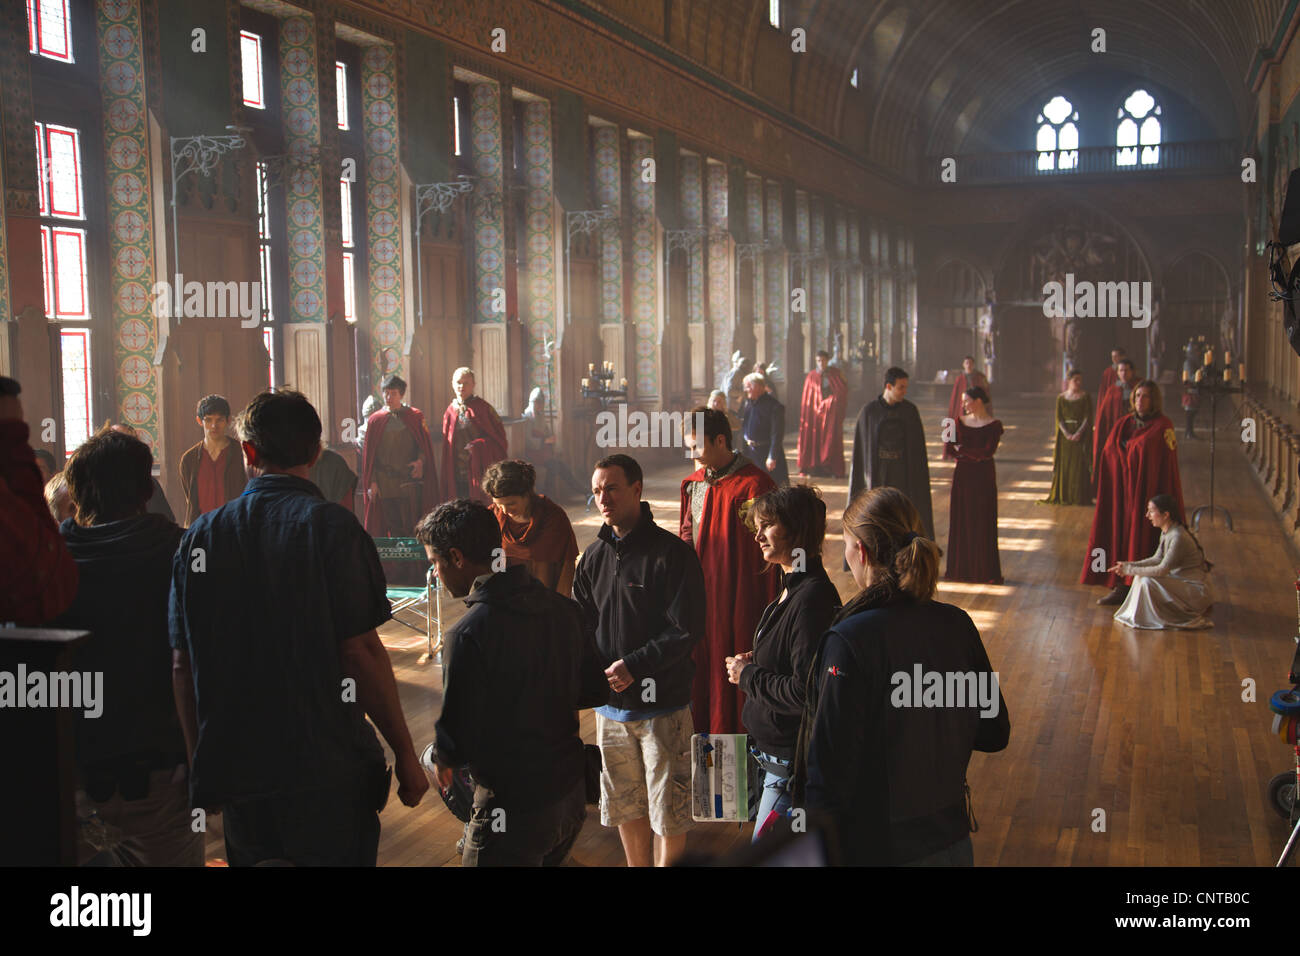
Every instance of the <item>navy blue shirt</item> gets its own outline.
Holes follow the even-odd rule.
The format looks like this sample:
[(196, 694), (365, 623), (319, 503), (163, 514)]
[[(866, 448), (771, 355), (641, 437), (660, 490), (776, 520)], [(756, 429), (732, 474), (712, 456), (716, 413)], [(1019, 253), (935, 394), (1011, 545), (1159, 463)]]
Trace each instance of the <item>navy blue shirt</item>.
[(340, 643), (377, 627), (392, 617), (375, 543), (347, 509), (325, 500), (315, 485), (294, 475), (272, 474), (252, 479), (240, 497), (200, 517), (185, 531), (173, 564), (169, 628), (172, 648), (188, 652), (194, 679), (199, 733), (191, 774), (191, 796), (195, 806), (218, 807), (230, 801), (332, 786), (384, 764), (383, 752), (353, 689), (344, 688)]

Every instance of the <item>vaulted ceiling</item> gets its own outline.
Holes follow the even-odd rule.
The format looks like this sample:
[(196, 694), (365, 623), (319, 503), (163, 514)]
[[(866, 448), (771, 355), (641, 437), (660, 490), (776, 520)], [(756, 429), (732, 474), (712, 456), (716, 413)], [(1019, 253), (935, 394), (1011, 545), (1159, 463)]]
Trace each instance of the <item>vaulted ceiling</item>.
[[(1019, 106), (1081, 71), (1111, 71), (1134, 75), (1177, 92), (1197, 108), (1221, 138), (1240, 139), (1251, 127), (1255, 101), (1247, 79), (1261, 47), (1269, 48), (1288, 0), (782, 0), (782, 36), (767, 24), (768, 0), (581, 0), (633, 26), (726, 81), (767, 101), (880, 165), (899, 168), (916, 156), (996, 149), (989, 132), (1002, 127)], [(807, 30), (807, 53), (792, 54), (789, 33), (797, 25)], [(1092, 30), (1105, 29), (1106, 53), (1092, 52)], [(852, 89), (847, 80), (855, 65), (859, 70), (859, 89)]]

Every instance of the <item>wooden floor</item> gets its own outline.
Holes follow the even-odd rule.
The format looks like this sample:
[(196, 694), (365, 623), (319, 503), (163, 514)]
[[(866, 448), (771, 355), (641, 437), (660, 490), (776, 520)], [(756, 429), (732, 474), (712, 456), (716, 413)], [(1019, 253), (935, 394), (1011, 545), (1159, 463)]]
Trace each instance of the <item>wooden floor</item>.
[[(1238, 445), (1239, 430), (1220, 424), (1216, 500), (1231, 509), (1237, 532), (1204, 523), (1199, 536), (1214, 566), (1215, 627), (1208, 631), (1136, 631), (1114, 624), (1111, 610), (1094, 604), (1103, 591), (1078, 585), (1093, 509), (1036, 504), (1050, 489), (1054, 399), (1049, 396), (1000, 399), (996, 410), (1007, 429), (998, 455), (1000, 549), (1006, 582), (1003, 586), (941, 585), (938, 598), (965, 608), (979, 627), (1011, 713), (1011, 742), (1002, 754), (974, 754), (969, 775), (980, 829), (973, 839), (979, 865), (1271, 865), (1287, 835), (1283, 822), (1264, 802), (1267, 779), (1293, 765), (1291, 750), (1270, 733), (1269, 694), (1285, 684), (1296, 632), (1294, 570), (1298, 563)], [(462, 828), (432, 792), (418, 809), (408, 810), (393, 797), (382, 815), (381, 865), (460, 865), (454, 849)], [(381, 632), (397, 673), (402, 703), (418, 751), (430, 741), (440, 704), (440, 667), (416, 664), (423, 645), (405, 629), (392, 623)], [(938, 439), (941, 404), (919, 402), (930, 446), (936, 535), (946, 546), (951, 464), (941, 460)], [(617, 832), (602, 827), (593, 811), (573, 854), (572, 866), (616, 866), (624, 862)], [(1209, 498), (1209, 441), (1180, 442), (1180, 466), (1189, 511)], [(820, 481), (834, 518), (828, 531), (827, 566), (844, 599), (855, 591), (847, 573), (840, 571), (840, 525), (846, 482)], [(681, 468), (647, 475), (646, 495), (661, 525), (676, 528)], [(688, 840), (691, 851), (721, 853), (748, 840), (750, 826), (698, 825)], [(599, 518), (578, 507), (569, 509), (582, 548), (595, 538)], [(225, 856), (218, 823), (209, 834), (209, 858)], [(443, 618), (449, 625), (465, 610), (461, 602), (448, 601)], [(582, 720), (583, 737), (594, 743), (594, 719), (588, 710)], [(1256, 702), (1242, 702), (1243, 679), (1255, 681)]]

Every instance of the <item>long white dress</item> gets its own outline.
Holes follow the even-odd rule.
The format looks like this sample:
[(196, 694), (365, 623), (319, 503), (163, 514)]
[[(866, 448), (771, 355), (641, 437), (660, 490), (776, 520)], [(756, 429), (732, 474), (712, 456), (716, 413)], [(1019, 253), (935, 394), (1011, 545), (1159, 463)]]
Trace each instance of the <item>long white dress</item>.
[(1196, 629), (1213, 627), (1207, 612), (1215, 599), (1200, 549), (1184, 526), (1176, 524), (1162, 534), (1156, 553), (1152, 557), (1127, 564), (1127, 570), (1133, 577), (1132, 585), (1125, 600), (1114, 616), (1115, 621), (1130, 627), (1144, 629)]

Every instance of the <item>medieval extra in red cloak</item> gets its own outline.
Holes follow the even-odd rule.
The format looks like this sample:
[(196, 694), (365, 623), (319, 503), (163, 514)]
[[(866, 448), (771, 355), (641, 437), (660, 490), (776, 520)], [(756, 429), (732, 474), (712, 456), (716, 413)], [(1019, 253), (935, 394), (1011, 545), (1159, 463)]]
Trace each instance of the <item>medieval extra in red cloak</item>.
[[(488, 402), (474, 394), (465, 403), (470, 420), (481, 435), (468, 443), (470, 499), (489, 504), (490, 499), (481, 489), (482, 477), (489, 466), (508, 457), (506, 434), (501, 420)], [(447, 501), (457, 498), (454, 441), (458, 415), (455, 402), (451, 402), (445, 411), (442, 423), (442, 431), (444, 439), (443, 466), (440, 470), (442, 500)]]
[[(362, 489), (369, 489), (375, 480), (374, 469), (377, 462), (381, 438), (391, 415), (396, 414), (415, 439), (424, 465), (417, 520), (439, 503), (437, 460), (423, 414), (415, 408), (403, 405), (395, 413), (382, 408), (367, 418), (362, 467)], [(388, 528), (387, 518), (380, 501), (365, 494), (364, 527), (374, 537), (391, 537), (395, 529)], [(397, 529), (401, 535), (409, 535), (412, 529)]]
[[(1123, 580), (1116, 574), (1092, 570), (1095, 564), (1107, 568), (1118, 562), (1141, 560), (1155, 554), (1160, 532), (1145, 517), (1147, 502), (1158, 493), (1173, 495), (1182, 513), (1183, 499), (1176, 450), (1176, 434), (1172, 420), (1160, 414), (1143, 423), (1132, 413), (1119, 421), (1110, 434), (1095, 472), (1098, 476), (1096, 508), (1081, 580), (1082, 584), (1116, 586)], [(1100, 548), (1104, 553), (1094, 562), (1094, 550)]]
[(815, 369), (809, 372), (805, 380), (801, 402), (798, 441), (798, 471), (807, 474), (815, 469), (829, 468), (833, 477), (842, 478), (845, 474), (843, 443), (843, 425), (846, 413), (849, 390), (847, 382), (838, 368), (828, 366), (825, 373), (829, 394), (822, 391), (822, 373)]
[(780, 587), (779, 569), (769, 569), (747, 520), (750, 501), (777, 487), (764, 471), (749, 462), (708, 489), (698, 529), (692, 527), (689, 483), (705, 480), (703, 467), (682, 482), (680, 537), (694, 544), (704, 571), (708, 601), (706, 635), (694, 648), (695, 672), (691, 703), (697, 733), (744, 733), (741, 717), (745, 695), (727, 680), (724, 659), (752, 649), (753, 636), (765, 607), (775, 599)]

